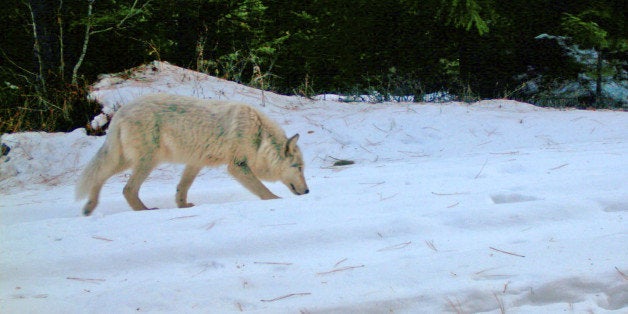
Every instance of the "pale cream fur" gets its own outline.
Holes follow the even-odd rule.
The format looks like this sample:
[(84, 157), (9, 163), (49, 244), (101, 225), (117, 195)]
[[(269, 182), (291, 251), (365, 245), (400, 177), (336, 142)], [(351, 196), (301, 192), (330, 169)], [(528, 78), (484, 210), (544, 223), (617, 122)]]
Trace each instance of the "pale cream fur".
[(201, 168), (226, 164), (230, 174), (245, 187), (262, 199), (279, 198), (259, 181), (282, 181), (294, 194), (301, 195), (309, 192), (303, 173), (304, 164), (301, 152), (297, 144), (298, 134), (288, 139), (279, 126), (253, 107), (237, 102), (214, 100), (203, 100), (191, 97), (165, 94), (154, 94), (141, 97), (119, 109), (112, 119), (105, 142), (83, 171), (77, 185), (76, 194), (78, 199), (89, 198), (82, 211), (86, 215), (90, 215), (98, 203), (100, 190), (105, 181), (115, 174), (131, 168), (133, 172), (122, 192), (133, 210), (148, 209), (139, 198), (138, 193), (141, 185), (156, 166), (161, 163), (179, 163), (187, 165), (177, 187), (176, 200), (178, 207), (189, 207), (194, 205), (187, 202), (187, 192)]

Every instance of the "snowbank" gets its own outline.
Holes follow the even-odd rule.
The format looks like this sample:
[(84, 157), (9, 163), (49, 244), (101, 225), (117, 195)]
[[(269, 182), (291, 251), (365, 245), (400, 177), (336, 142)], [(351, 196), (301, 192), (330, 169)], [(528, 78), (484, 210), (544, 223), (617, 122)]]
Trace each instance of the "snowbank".
[[(146, 203), (161, 210), (133, 212), (120, 193), (128, 173), (117, 175), (106, 184), (93, 217), (80, 216), (81, 203), (73, 202), (73, 186), (77, 174), (102, 143), (103, 137), (87, 137), (82, 129), (68, 134), (23, 133), (1, 136), (12, 151), (0, 161), (0, 309), (2, 313), (209, 313), (474, 313), (550, 313), (569, 312), (620, 313), (628, 310), (628, 235), (626, 225), (628, 206), (628, 115), (624, 112), (544, 109), (503, 99), (470, 104), (352, 103), (281, 96), (257, 90), (157, 62), (122, 77), (107, 77), (94, 86), (93, 96), (111, 109), (143, 94), (159, 91), (213, 98), (235, 99), (257, 105), (290, 133), (300, 133), (310, 195), (295, 197), (282, 184), (268, 184), (283, 200), (260, 201), (228, 176), (223, 168), (204, 170), (193, 186), (188, 199), (198, 205), (188, 209), (175, 209), (174, 192), (181, 166), (163, 165), (151, 175), (139, 194)], [(352, 166), (332, 167), (337, 158), (356, 161)]]

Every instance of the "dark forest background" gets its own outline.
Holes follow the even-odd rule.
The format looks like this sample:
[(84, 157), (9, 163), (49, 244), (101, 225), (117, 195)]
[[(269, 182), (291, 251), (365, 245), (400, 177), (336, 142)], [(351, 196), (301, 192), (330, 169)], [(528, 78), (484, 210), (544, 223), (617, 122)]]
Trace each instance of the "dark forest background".
[[(543, 104), (542, 92), (585, 74), (601, 83), (603, 77), (617, 76), (626, 71), (626, 0), (518, 0), (506, 1), (484, 0), (357, 0), (349, 1), (327, 0), (167, 0), (11, 0), (0, 6), (0, 133), (27, 130), (64, 131), (84, 126), (100, 107), (86, 101), (87, 86), (95, 81), (99, 74), (119, 72), (157, 59), (238, 82), (286, 94), (310, 95), (323, 93), (401, 95), (414, 95), (417, 100), (427, 93), (446, 91), (464, 100), (501, 97), (519, 99)], [(536, 38), (542, 34), (563, 36), (567, 42), (598, 53), (597, 67), (575, 62), (555, 40)], [(609, 107), (597, 93), (575, 101), (582, 106)], [(527, 88), (532, 81), (535, 89)]]

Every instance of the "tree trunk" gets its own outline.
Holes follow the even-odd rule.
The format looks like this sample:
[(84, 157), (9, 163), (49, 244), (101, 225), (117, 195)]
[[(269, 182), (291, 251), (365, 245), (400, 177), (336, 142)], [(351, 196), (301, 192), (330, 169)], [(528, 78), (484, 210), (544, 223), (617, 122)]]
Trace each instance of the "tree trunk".
[(60, 55), (59, 42), (60, 35), (55, 13), (58, 9), (58, 0), (29, 0), (30, 8), (33, 21), (34, 41), (34, 54), (36, 61), (36, 73), (38, 73), (39, 90), (45, 93), (53, 86), (61, 86), (63, 78), (59, 77), (59, 72), (61, 59)]
[(602, 107), (603, 102), (602, 95), (602, 75), (603, 65), (602, 52), (601, 48), (598, 52), (597, 60), (596, 73), (597, 74), (596, 81), (595, 105), (598, 108)]
[(75, 65), (72, 72), (72, 84), (76, 86), (78, 83), (78, 71), (82, 64), (87, 53), (87, 51), (91, 34), (91, 21), (88, 19), (91, 19), (93, 8), (93, 0), (89, 0), (88, 3), (88, 10), (87, 15), (88, 21), (87, 21), (85, 29), (84, 39), (80, 56)]

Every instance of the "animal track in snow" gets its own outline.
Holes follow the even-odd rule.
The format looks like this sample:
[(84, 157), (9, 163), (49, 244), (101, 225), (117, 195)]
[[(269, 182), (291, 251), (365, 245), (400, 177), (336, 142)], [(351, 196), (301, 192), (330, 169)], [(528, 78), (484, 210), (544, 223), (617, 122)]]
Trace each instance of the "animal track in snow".
[(615, 202), (611, 201), (607, 201), (603, 202), (600, 203), (603, 207), (603, 211), (608, 212), (613, 212), (628, 211), (628, 201), (623, 201), (625, 202), (619, 201)]
[(538, 200), (539, 199), (533, 196), (524, 195), (516, 193), (499, 193), (497, 194), (492, 194), (491, 196), (491, 200), (492, 200), (494, 204), (501, 204), (516, 203), (532, 201)]
[(596, 303), (602, 308), (608, 310), (616, 310), (624, 308), (628, 305), (628, 294), (626, 289), (628, 284), (622, 283), (608, 283), (592, 281), (582, 278), (574, 277), (559, 280), (547, 283), (539, 287), (532, 289), (521, 298), (513, 303), (516, 307), (527, 304), (536, 305), (567, 302), (565, 303), (576, 303), (585, 301), (588, 298), (596, 299)]

